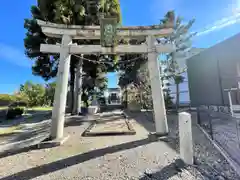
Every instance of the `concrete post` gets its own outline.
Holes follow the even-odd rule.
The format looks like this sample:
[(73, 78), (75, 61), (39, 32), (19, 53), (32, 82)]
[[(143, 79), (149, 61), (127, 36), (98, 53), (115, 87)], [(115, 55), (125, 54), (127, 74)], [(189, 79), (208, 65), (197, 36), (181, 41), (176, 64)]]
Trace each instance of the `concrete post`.
[(74, 108), (73, 110), (74, 114), (80, 114), (81, 112), (81, 105), (82, 99), (81, 101), (82, 91), (82, 67), (83, 61), (80, 59), (77, 65), (76, 71), (75, 74), (76, 72), (75, 76), (76, 74), (75, 81), (76, 81), (75, 84), (75, 91), (74, 96), (75, 94), (74, 100), (75, 98), (74, 103)]
[(152, 35), (147, 37), (148, 51), (148, 67), (151, 84), (152, 98), (153, 100), (154, 116), (156, 130), (156, 134), (160, 136), (163, 136), (168, 134), (168, 127), (166, 114), (164, 98), (162, 88), (162, 83), (160, 75), (160, 66), (158, 60), (158, 53), (156, 52), (155, 39)]
[(231, 90), (229, 90), (228, 93), (229, 104), (230, 110), (231, 115), (233, 116), (233, 107), (231, 94)]
[(181, 113), (179, 113), (179, 130), (180, 154), (181, 159), (187, 164), (193, 164), (193, 148), (192, 133), (192, 129), (191, 116), (189, 113), (183, 112)]
[(65, 117), (66, 102), (67, 98), (68, 82), (69, 71), (70, 63), (70, 58), (69, 49), (68, 45), (70, 45), (72, 41), (71, 37), (65, 34), (62, 38), (62, 45), (60, 53), (60, 60), (58, 69), (57, 80), (56, 90), (54, 98), (54, 105), (52, 115), (51, 134), (51, 138), (54, 139), (59, 139), (63, 138), (64, 123)]

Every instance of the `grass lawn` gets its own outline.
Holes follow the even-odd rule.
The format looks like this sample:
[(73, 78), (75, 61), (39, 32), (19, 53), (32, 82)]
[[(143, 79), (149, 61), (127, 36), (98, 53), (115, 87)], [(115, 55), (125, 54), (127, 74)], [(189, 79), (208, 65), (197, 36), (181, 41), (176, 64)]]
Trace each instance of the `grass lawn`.
[(34, 108), (29, 108), (26, 110), (30, 110), (41, 111), (51, 111), (52, 109), (52, 107), (32, 107)]
[(1, 105), (0, 110), (4, 110), (7, 109), (7, 106), (2, 106)]
[[(52, 110), (52, 107), (34, 107), (30, 108), (27, 108), (27, 110), (31, 110), (42, 111), (48, 111)], [(9, 107), (5, 106), (1, 106), (3, 107), (0, 107), (0, 110), (5, 110)]]
[(6, 135), (14, 133), (14, 132), (22, 126), (19, 125), (15, 125), (17, 126), (14, 126), (6, 128), (0, 128), (0, 135)]

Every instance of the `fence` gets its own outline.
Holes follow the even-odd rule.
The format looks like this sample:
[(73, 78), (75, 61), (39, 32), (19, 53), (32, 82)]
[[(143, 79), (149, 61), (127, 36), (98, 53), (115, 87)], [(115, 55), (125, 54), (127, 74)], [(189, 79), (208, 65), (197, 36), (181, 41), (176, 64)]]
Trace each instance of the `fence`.
[(229, 107), (217, 106), (201, 106), (197, 108), (197, 123), (209, 134), (213, 141), (215, 141), (229, 156), (233, 160), (240, 166), (240, 119), (238, 118), (233, 117), (230, 112), (230, 108)]

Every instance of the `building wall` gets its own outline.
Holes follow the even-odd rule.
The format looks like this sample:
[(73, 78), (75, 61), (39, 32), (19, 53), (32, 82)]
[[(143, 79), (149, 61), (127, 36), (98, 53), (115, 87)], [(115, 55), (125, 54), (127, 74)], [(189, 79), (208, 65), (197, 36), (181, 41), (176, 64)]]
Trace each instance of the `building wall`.
[[(214, 46), (187, 60), (188, 74), (189, 87), (191, 104), (192, 106), (207, 105), (229, 105), (227, 94), (224, 89), (230, 88), (237, 87), (237, 82), (239, 81), (240, 73), (238, 72), (238, 68), (240, 60), (240, 48), (239, 44), (240, 40), (240, 34), (237, 35)], [(233, 103), (236, 103), (236, 95), (233, 94)]]

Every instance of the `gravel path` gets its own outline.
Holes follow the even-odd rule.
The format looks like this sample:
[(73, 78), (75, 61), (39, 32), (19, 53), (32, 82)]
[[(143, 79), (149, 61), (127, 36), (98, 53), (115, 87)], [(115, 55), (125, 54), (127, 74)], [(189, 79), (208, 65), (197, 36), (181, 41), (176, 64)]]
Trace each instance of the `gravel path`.
[[(36, 149), (6, 156), (0, 159), (0, 174), (1, 180), (25, 180), (29, 179), (52, 180), (78, 179), (85, 180), (145, 180), (189, 180), (199, 180), (210, 179), (205, 175), (200, 173), (202, 169), (190, 167), (180, 170), (181, 162), (177, 161), (178, 155), (175, 150), (177, 142), (174, 141), (176, 137), (174, 137), (176, 130), (172, 128), (171, 133), (172, 140), (168, 142), (160, 141), (153, 141), (148, 138), (148, 133), (153, 130), (154, 126), (152, 122), (146, 120), (146, 117), (141, 114), (130, 121), (138, 134), (131, 136), (92, 137), (81, 137), (81, 133), (87, 128), (90, 123), (86, 121), (76, 121), (68, 124), (65, 129), (65, 133), (70, 135), (70, 139), (62, 146), (49, 149)], [(221, 176), (216, 177), (220, 180)]]
[[(192, 122), (194, 147), (194, 151), (195, 161), (197, 165), (197, 170), (203, 174), (206, 177), (210, 179), (217, 179), (223, 180), (221, 179), (232, 180), (239, 180), (240, 178), (237, 174), (231, 167), (229, 164), (219, 152), (214, 147), (198, 127), (197, 128), (196, 121), (196, 114), (192, 112)], [(167, 143), (173, 148), (177, 150), (175, 151), (179, 151), (178, 130), (178, 126), (177, 115), (169, 114), (168, 117), (168, 121), (170, 133), (170, 141)], [(152, 121), (152, 114), (148, 112), (149, 113), (144, 113), (147, 118), (148, 119)]]

